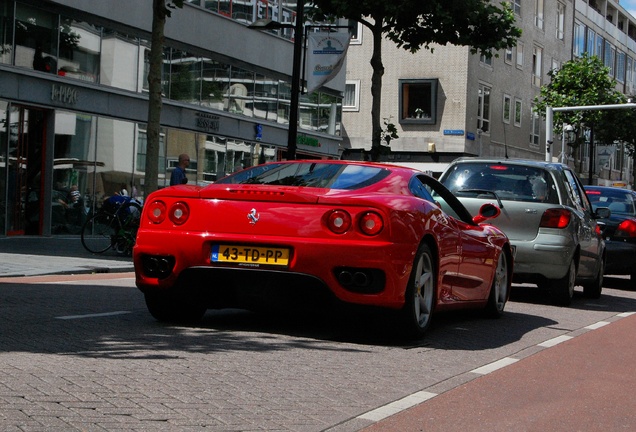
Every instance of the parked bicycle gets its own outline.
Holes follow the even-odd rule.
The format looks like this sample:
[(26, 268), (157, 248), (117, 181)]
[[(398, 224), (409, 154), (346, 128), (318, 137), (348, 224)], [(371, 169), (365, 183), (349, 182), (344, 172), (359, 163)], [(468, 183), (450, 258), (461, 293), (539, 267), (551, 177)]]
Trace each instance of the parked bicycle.
[(91, 253), (102, 253), (112, 248), (119, 254), (130, 255), (136, 239), (137, 231), (139, 227), (142, 208), (142, 204), (133, 198), (115, 195), (105, 200), (101, 208), (91, 217), (85, 223), (82, 229), (81, 240), (84, 247)]

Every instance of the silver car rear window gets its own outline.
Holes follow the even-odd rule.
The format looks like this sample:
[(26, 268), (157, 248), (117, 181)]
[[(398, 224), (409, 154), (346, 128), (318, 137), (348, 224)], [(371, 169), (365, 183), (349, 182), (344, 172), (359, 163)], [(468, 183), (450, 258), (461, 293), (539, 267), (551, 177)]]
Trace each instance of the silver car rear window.
[(455, 165), (439, 180), (457, 196), (472, 197), (479, 197), (483, 195), (488, 195), (487, 192), (494, 192), (502, 200), (534, 202), (559, 203), (558, 195), (551, 175), (545, 170), (539, 167), (500, 163), (473, 162), (469, 163), (460, 163)]

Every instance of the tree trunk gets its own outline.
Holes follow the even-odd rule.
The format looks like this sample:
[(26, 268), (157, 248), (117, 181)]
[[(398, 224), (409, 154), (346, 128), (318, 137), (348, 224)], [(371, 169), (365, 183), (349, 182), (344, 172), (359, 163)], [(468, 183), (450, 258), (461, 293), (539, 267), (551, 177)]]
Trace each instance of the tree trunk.
[(382, 133), (381, 118), (381, 103), (382, 81), (384, 73), (384, 69), (382, 61), (382, 19), (375, 19), (372, 30), (373, 40), (373, 54), (370, 63), (373, 69), (371, 89), (372, 97), (372, 107), (371, 111), (372, 123), (372, 137), (371, 160), (376, 161), (380, 160), (381, 148), (381, 137)]
[(147, 141), (144, 186), (145, 197), (158, 189), (158, 168), (162, 102), (162, 79), (164, 30), (166, 19), (166, 9), (165, 0), (153, 0), (153, 18), (148, 80), (149, 88), (148, 120), (147, 127)]

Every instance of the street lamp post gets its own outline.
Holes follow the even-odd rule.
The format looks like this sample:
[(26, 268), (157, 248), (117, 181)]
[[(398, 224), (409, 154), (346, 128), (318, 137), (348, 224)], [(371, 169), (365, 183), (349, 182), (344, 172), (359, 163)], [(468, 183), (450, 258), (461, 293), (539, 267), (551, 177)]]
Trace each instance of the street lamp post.
[(291, 87), (289, 120), (287, 150), (287, 160), (296, 160), (297, 139), (299, 115), (300, 82), (301, 78), (302, 42), (304, 19), (304, 0), (297, 0), (296, 9), (296, 20), (295, 25), (280, 23), (267, 19), (259, 19), (248, 27), (252, 29), (265, 30), (269, 30), (285, 28), (294, 28), (294, 41), (293, 50)]

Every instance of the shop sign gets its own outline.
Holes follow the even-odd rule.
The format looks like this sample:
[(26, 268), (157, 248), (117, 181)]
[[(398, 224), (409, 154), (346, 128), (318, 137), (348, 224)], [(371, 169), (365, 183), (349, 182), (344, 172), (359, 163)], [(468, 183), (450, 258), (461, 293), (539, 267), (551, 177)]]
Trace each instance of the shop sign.
[(79, 97), (79, 93), (77, 89), (73, 87), (62, 85), (52, 84), (51, 93), (51, 100), (54, 102), (60, 102), (65, 104), (74, 105), (78, 102)]
[(321, 147), (319, 140), (315, 138), (302, 135), (297, 137), (297, 144), (301, 144), (306, 146), (317, 147)]
[(218, 132), (220, 127), (220, 118), (219, 116), (207, 113), (198, 112), (194, 115), (196, 115), (196, 127), (203, 130), (208, 131), (214, 131)]

